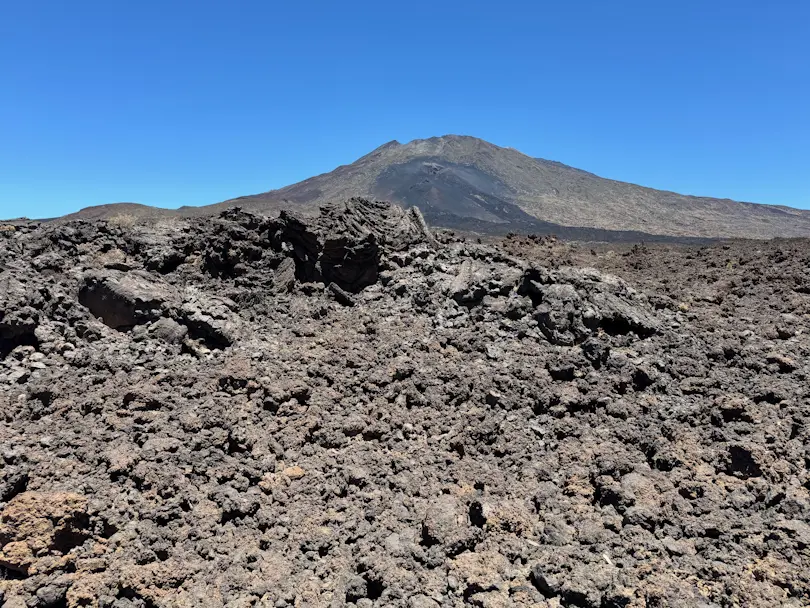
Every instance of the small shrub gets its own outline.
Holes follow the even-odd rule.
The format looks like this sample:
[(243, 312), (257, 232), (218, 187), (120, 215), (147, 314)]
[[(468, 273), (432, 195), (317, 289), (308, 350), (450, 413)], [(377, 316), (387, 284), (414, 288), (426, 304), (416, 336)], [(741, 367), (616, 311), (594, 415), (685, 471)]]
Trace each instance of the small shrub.
[(111, 224), (120, 228), (124, 230), (130, 230), (136, 225), (137, 221), (137, 217), (132, 214), (125, 214), (118, 214), (109, 218), (107, 221)]

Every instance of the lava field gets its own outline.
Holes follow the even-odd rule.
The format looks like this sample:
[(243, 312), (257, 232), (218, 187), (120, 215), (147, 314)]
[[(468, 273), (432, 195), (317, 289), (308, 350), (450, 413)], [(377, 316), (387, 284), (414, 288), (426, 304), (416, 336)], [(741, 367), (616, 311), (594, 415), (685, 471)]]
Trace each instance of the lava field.
[(17, 222), (0, 225), (0, 604), (9, 608), (81, 608), (352, 606), (363, 607), (742, 607), (810, 606), (810, 245), (806, 240), (733, 241), (708, 245), (594, 245), (512, 235), (499, 241), (429, 229), (417, 210), (352, 198), (305, 219), (285, 211), (273, 219), (233, 209), (211, 218), (128, 221)]

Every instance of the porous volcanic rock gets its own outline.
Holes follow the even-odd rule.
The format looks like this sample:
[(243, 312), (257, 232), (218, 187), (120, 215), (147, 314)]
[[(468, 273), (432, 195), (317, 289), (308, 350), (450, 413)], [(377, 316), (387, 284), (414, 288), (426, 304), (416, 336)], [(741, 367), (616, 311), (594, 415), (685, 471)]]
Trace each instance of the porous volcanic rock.
[(533, 606), (537, 607), (802, 606), (810, 604), (810, 392), (809, 388), (810, 246), (806, 241), (732, 242), (703, 247), (583, 245), (516, 236), (488, 243), (446, 232), (433, 234), (416, 211), (354, 198), (323, 209), (318, 218), (262, 217), (234, 209), (206, 220), (165, 219), (145, 226), (101, 221), (20, 224), (0, 235), (0, 605), (21, 607), (288, 606)]

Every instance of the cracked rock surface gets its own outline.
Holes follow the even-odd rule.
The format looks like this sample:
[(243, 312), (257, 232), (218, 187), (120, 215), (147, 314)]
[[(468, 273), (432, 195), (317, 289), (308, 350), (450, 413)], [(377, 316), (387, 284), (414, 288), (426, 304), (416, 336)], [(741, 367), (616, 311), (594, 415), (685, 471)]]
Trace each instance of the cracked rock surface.
[(500, 607), (804, 606), (810, 604), (810, 366), (810, 247), (806, 241), (734, 242), (704, 247), (593, 247), (518, 236), (487, 244), (428, 229), (418, 212), (354, 198), (324, 209), (318, 218), (266, 218), (231, 209), (217, 218), (128, 226), (110, 222), (22, 223), (0, 229), (0, 604), (11, 607), (301, 606)]

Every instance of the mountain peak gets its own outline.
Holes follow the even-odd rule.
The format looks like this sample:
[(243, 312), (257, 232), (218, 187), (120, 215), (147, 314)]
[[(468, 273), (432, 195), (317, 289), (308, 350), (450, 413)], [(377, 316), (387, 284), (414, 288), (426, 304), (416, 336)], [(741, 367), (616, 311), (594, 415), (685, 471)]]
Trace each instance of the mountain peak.
[(398, 141), (396, 140), (392, 140), (380, 146), (376, 149), (377, 151), (382, 150), (400, 147), (402, 144)]
[(513, 148), (505, 148), (470, 135), (447, 134), (440, 136), (412, 140), (404, 144), (394, 141), (383, 145), (354, 163), (264, 196), (268, 199), (278, 195), (310, 208), (354, 195), (395, 202), (404, 206), (420, 206), (429, 222), (450, 227), (466, 227), (484, 231), (541, 232), (563, 227), (624, 231), (679, 237), (743, 237), (810, 236), (810, 213), (718, 199), (685, 196), (607, 179), (560, 163), (531, 157)]
[(445, 134), (447, 135), (438, 136), (422, 139), (413, 139), (405, 146), (436, 145), (475, 146), (480, 146), (496, 148), (499, 147), (484, 140), (473, 136), (453, 134)]

